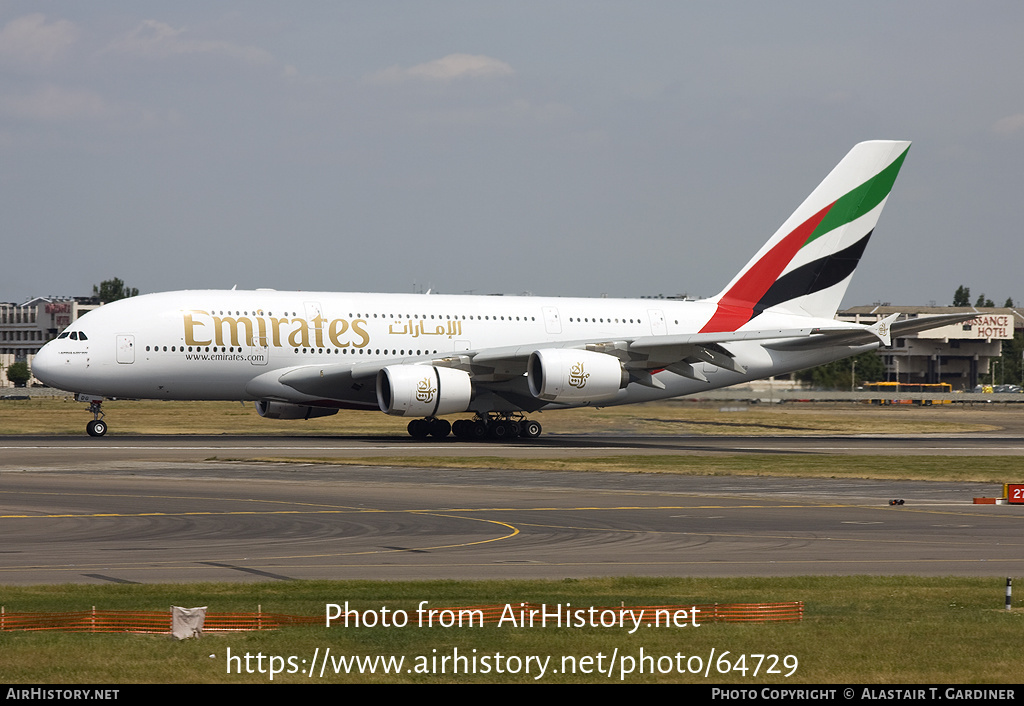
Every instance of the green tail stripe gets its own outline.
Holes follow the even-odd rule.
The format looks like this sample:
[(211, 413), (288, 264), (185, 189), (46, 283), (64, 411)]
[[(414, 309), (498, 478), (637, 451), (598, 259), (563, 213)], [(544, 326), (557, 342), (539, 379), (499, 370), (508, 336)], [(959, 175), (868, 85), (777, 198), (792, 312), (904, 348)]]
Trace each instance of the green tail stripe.
[(875, 176), (838, 199), (804, 244), (809, 244), (819, 237), (835, 229), (852, 221), (873, 209), (889, 194), (908, 151), (909, 146), (892, 164)]

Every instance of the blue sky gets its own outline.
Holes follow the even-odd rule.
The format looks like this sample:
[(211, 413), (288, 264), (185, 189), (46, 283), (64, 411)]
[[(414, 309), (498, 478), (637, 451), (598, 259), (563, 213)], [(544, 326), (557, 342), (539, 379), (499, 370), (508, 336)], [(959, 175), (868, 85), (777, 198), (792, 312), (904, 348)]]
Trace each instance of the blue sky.
[(0, 301), (20, 301), (35, 295), (88, 295), (93, 284), (116, 275), (142, 291), (219, 287), (373, 291), (499, 292), (573, 296), (710, 295), (720, 290), (854, 143), (867, 139), (913, 139), (914, 145), (844, 303), (948, 304), (961, 283), (998, 301), (1024, 299), (1017, 213), (1024, 175), (1024, 4), (1007, 2), (713, 3), (661, 2), (227, 2), (212, 3), (0, 2), (0, 223), (4, 245)]

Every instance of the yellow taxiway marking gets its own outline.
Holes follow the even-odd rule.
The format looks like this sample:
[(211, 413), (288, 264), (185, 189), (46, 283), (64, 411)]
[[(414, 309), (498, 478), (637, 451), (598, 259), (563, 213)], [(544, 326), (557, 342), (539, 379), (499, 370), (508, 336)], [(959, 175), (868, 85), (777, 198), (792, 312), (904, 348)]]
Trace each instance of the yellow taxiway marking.
[[(891, 513), (929, 514), (963, 516), (975, 519), (1006, 519), (1023, 520), (1024, 516), (1007, 514), (990, 514), (925, 507), (911, 508), (901, 507), (896, 509), (871, 505), (840, 503), (803, 503), (777, 504), (768, 502), (737, 505), (712, 504), (670, 505), (564, 506), (402, 508), (391, 509), (342, 506), (325, 503), (307, 503), (294, 501), (247, 498), (226, 498), (121, 494), (88, 494), (92, 497), (116, 497), (140, 499), (180, 500), (231, 503), (248, 503), (305, 506), (300, 509), (280, 510), (228, 510), (116, 513), (71, 513), (3, 514), (0, 519), (62, 519), (156, 517), (283, 515), (302, 515), (396, 513), (415, 513), (544, 512), (582, 512), (714, 510), (730, 510), (857, 509)], [(991, 506), (963, 505), (961, 507), (986, 508)], [(309, 506), (321, 506), (321, 510)], [(943, 503), (942, 508), (950, 507)]]

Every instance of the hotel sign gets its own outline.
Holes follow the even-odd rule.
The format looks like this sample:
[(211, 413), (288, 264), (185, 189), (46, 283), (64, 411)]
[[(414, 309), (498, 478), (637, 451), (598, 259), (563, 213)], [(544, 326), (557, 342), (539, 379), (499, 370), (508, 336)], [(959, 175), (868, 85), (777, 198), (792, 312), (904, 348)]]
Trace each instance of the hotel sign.
[(963, 322), (918, 333), (918, 339), (966, 339), (983, 340), (1000, 339), (1005, 340), (1013, 338), (1014, 330), (1014, 323), (1012, 314), (981, 314), (976, 318)]

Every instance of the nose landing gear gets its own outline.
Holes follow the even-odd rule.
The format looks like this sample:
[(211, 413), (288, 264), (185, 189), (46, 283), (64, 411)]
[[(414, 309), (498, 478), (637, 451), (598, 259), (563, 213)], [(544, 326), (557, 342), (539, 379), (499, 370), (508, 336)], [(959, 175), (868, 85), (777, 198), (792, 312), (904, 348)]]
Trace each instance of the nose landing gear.
[(86, 424), (86, 430), (89, 436), (96, 437), (102, 437), (107, 433), (108, 427), (106, 423), (102, 419), (105, 415), (101, 408), (102, 398), (96, 398), (88, 397), (80, 398), (90, 402), (89, 411), (93, 414), (94, 419)]

